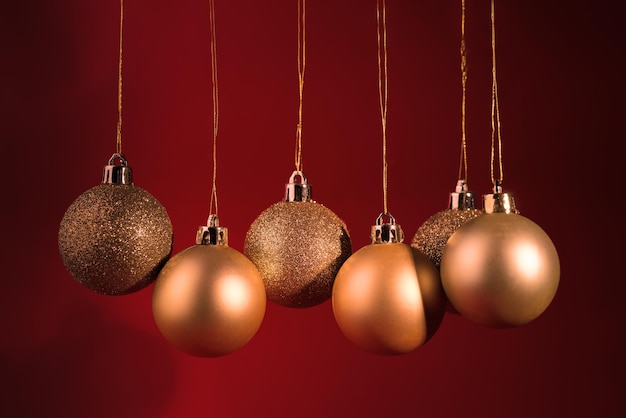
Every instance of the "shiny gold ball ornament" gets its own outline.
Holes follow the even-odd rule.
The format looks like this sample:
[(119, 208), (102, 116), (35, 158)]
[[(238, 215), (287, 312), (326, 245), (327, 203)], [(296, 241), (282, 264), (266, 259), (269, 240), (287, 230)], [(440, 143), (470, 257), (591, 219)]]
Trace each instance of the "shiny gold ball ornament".
[(115, 153), (104, 168), (102, 184), (89, 189), (75, 200), (66, 211), (60, 225), (58, 236), (59, 252), (66, 268), (76, 281), (92, 291), (105, 295), (124, 295), (141, 290), (153, 281), (171, 254), (173, 234), (171, 221), (164, 207), (149, 193), (132, 182), (131, 170), (123, 154)]
[(194, 356), (203, 357), (216, 357), (232, 353), (247, 344), (258, 330), (264, 317), (266, 305), (266, 295), (262, 280), (256, 268), (244, 255), (228, 246), (227, 228), (219, 226), (217, 215), (211, 215), (207, 226), (200, 227), (197, 234), (196, 245), (188, 248), (169, 260), (159, 275), (154, 286), (152, 302), (153, 316), (157, 326), (164, 337), (173, 345), (182, 351)]
[(455, 191), (449, 194), (449, 204), (447, 209), (437, 212), (428, 219), (419, 227), (412, 240), (411, 246), (419, 250), (423, 253), (439, 268), (444, 248), (449, 237), (462, 225), (466, 222), (482, 214), (482, 211), (476, 208), (476, 204), (475, 193), (468, 191), (466, 180), (458, 180)]
[(390, 223), (382, 223), (382, 213), (372, 228), (371, 243), (353, 254), (341, 267), (334, 284), (332, 296), (332, 305), (335, 318), (339, 327), (346, 337), (361, 349), (375, 354), (386, 355), (395, 355), (408, 353), (418, 348), (431, 338), (441, 323), (445, 309), (445, 300), (438, 271), (434, 264), (420, 251), (402, 243), (403, 235), (401, 228), (390, 215)]
[(459, 313), (475, 323), (496, 328), (504, 328), (522, 325), (534, 320), (548, 307), (556, 293), (560, 276), (559, 258), (554, 245), (546, 233), (535, 223), (517, 213), (512, 195), (495, 188), (494, 193), (483, 196), (485, 214), (466, 223), (451, 236), (445, 247), (440, 268), (442, 283), (450, 302)]
[(294, 171), (286, 188), (285, 201), (274, 204), (261, 213), (251, 225), (246, 235), (244, 246), (244, 253), (255, 265), (261, 274), (268, 297), (271, 301), (287, 307), (304, 308), (319, 304), (331, 298), (333, 284), (337, 273), (344, 262), (352, 253), (351, 240), (344, 222), (326, 207), (311, 200), (311, 187), (302, 171)]

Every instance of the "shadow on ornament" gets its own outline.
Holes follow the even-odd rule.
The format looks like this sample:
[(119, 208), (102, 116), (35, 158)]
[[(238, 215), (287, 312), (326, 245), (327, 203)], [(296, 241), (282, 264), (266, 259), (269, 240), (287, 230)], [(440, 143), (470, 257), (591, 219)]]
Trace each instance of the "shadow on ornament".
[(0, 380), (4, 393), (10, 393), (11, 397), (4, 397), (0, 410), (2, 416), (89, 418), (134, 418), (142, 416), (158, 416), (171, 399), (176, 383), (176, 372), (171, 354), (156, 337), (118, 323), (108, 321), (92, 308), (85, 306), (73, 306), (65, 315), (56, 336), (34, 350), (20, 353), (4, 364)]

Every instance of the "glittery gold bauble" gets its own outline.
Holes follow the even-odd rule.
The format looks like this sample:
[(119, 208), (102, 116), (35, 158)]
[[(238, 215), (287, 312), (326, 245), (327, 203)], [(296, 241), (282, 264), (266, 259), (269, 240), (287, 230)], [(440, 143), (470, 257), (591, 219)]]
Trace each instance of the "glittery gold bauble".
[(172, 225), (165, 208), (147, 191), (131, 184), (101, 184), (90, 189), (77, 198), (67, 210), (61, 222), (58, 237), (59, 250), (65, 267), (76, 280), (89, 289), (105, 295), (124, 295), (143, 289), (156, 278), (160, 270), (169, 257), (172, 249)]
[(283, 306), (304, 308), (319, 304), (330, 298), (335, 277), (343, 262), (350, 256), (352, 251), (350, 238), (345, 223), (325, 206), (311, 201), (287, 201), (274, 204), (260, 214), (250, 227), (245, 240), (244, 253), (258, 268), (266, 288), (268, 299)]
[(513, 213), (487, 213), (466, 223), (455, 232), (448, 241), (443, 254), (440, 267), (442, 282), (447, 296), (452, 304), (463, 316), (476, 323), (492, 327), (502, 328), (526, 324), (539, 316), (549, 305), (556, 293), (560, 275), (559, 259), (556, 249), (547, 234), (536, 224), (523, 216)]
[(414, 350), (426, 342), (437, 330), (443, 318), (445, 302), (438, 271), (432, 262), (421, 252), (397, 241), (397, 243), (372, 244), (362, 248), (351, 256), (340, 269), (334, 285), (332, 297), (334, 314), (337, 322), (344, 335), (361, 349), (377, 354), (388, 355), (404, 354)]
[(191, 355), (205, 357), (215, 357), (228, 354), (242, 347), (255, 335), (263, 320), (266, 304), (266, 296), (263, 284), (256, 268), (243, 254), (225, 245), (195, 245), (174, 256), (165, 266), (156, 281), (153, 292), (152, 306), (154, 319), (160, 331), (168, 341), (181, 350)]
[(466, 222), (482, 214), (482, 211), (475, 209), (467, 210), (447, 209), (438, 212), (425, 221), (418, 229), (412, 240), (411, 246), (419, 250), (423, 253), (439, 268), (443, 251), (447, 241), (454, 232), (462, 225)]

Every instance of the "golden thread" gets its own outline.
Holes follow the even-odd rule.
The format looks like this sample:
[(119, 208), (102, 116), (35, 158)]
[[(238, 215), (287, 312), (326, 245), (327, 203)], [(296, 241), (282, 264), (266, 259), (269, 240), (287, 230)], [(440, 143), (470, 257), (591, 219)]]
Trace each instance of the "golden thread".
[[(209, 0), (209, 9), (210, 31), (211, 38), (210, 42), (211, 60), (212, 82), (213, 119), (213, 161), (212, 184), (212, 190), (210, 204), (210, 214), (218, 215), (218, 200), (216, 183), (217, 167), (217, 141), (219, 121), (218, 81), (217, 68), (216, 24), (215, 23), (215, 9), (214, 0)], [(215, 205), (215, 210), (213, 213), (213, 205)]]
[[(462, 135), (461, 136), (461, 151), (458, 176), (459, 180), (464, 179), (467, 183), (468, 179), (467, 152), (466, 129), (466, 87), (468, 75), (467, 66), (467, 54), (465, 36), (465, 21), (466, 13), (465, 0), (461, 0), (461, 44), (460, 48), (461, 60), (461, 77), (462, 85), (461, 124)], [(461, 177), (463, 173), (464, 177)]]
[(118, 73), (118, 117), (116, 139), (116, 153), (121, 155), (122, 151), (122, 81), (122, 62), (123, 50), (122, 46), (123, 32), (124, 7), (123, 0), (120, 0), (120, 13), (119, 36), (119, 50)]
[(298, 23), (297, 27), (298, 35), (297, 63), (298, 69), (299, 95), (298, 122), (296, 132), (296, 139), (295, 162), (296, 171), (302, 171), (302, 129), (303, 107), (303, 99), (304, 81), (306, 61), (306, 25), (305, 27), (306, 17), (305, 11), (306, 7), (306, 0), (298, 0)]
[[(492, 59), (492, 88), (491, 119), (492, 130), (491, 139), (491, 179), (494, 186), (494, 192), (498, 193), (498, 189), (503, 180), (502, 142), (501, 135), (501, 123), (499, 105), (497, 80), (496, 75), (496, 49), (495, 16), (495, 0), (491, 0), (491, 37)], [(496, 136), (497, 138), (497, 146), (498, 162), (499, 176), (496, 180), (494, 171), (496, 148)]]
[(378, 81), (379, 101), (381, 117), (382, 135), (383, 173), (383, 213), (388, 214), (388, 186), (387, 139), (386, 135), (387, 121), (388, 95), (388, 84), (387, 43), (386, 6), (386, 0), (377, 0), (377, 41), (378, 63)]

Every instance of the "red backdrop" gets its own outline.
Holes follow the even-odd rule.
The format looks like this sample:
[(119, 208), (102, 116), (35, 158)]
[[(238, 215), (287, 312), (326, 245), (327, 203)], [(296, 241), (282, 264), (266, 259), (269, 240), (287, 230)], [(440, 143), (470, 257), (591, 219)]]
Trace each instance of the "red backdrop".
[[(174, 349), (160, 336), (151, 315), (151, 287), (132, 295), (114, 298), (94, 294), (74, 282), (61, 263), (57, 246), (57, 228), (66, 208), (81, 193), (100, 182), (101, 169), (115, 149), (117, 82), (118, 2), (40, 1), (3, 3), (2, 19), (2, 135), (4, 186), (2, 201), (3, 273), (0, 297), (0, 416), (114, 417), (438, 417), (467, 416), (486, 417), (623, 416), (619, 387), (624, 368), (619, 332), (623, 327), (624, 272), (618, 263), (624, 229), (619, 181), (622, 161), (614, 148), (623, 139), (624, 41), (616, 0), (498, 2), (498, 65), (504, 146), (505, 190), (515, 193), (519, 209), (549, 232), (559, 252), (562, 270), (560, 288), (550, 308), (532, 324), (511, 330), (491, 330), (447, 314), (436, 336), (415, 352), (399, 357), (381, 357), (362, 352), (345, 339), (334, 321), (330, 302), (303, 311), (269, 304), (263, 325), (253, 340), (239, 352), (217, 359), (193, 358)], [(166, 1), (127, 1), (124, 40), (124, 151), (134, 170), (135, 183), (151, 192), (168, 209), (175, 231), (175, 253), (193, 244), (197, 226), (206, 223), (211, 183), (211, 99), (208, 10), (206, 0)], [(284, 185), (292, 171), (297, 116), (296, 1), (217, 1), (217, 16), (220, 111), (218, 181), (221, 223), (229, 227), (231, 246), (241, 251), (247, 227), (263, 209), (282, 198)], [(369, 229), (382, 208), (380, 117), (378, 111), (375, 0), (317, 0), (307, 7), (307, 67), (304, 104), (303, 163), (317, 200), (335, 211), (348, 224), (355, 251), (368, 243)], [(410, 238), (428, 216), (443, 208), (456, 181), (460, 138), (459, 1), (388, 1), (389, 84), (389, 208)], [(490, 94), (489, 1), (468, 1), (467, 38), (469, 51), (468, 124), (470, 186), (478, 193), (489, 192)]]

